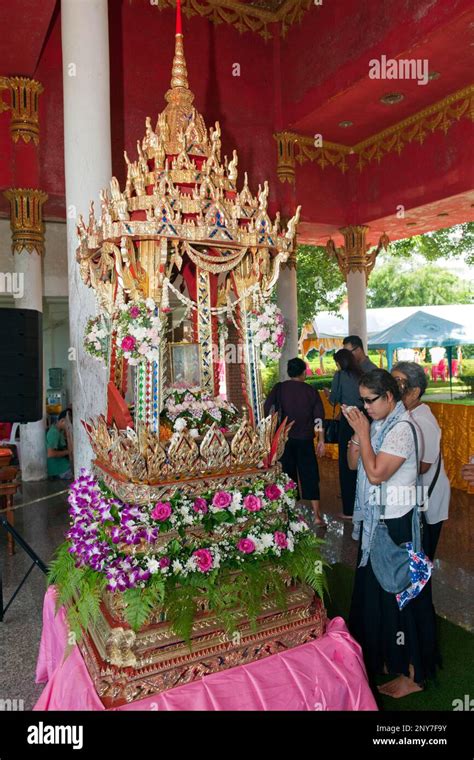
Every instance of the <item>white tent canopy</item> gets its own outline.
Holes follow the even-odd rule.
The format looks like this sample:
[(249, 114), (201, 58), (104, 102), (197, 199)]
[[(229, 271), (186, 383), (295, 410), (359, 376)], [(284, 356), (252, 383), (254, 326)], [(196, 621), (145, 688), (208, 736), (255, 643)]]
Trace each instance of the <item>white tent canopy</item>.
[[(369, 339), (374, 335), (409, 317), (421, 309), (425, 312), (437, 317), (460, 324), (464, 327), (467, 334), (474, 344), (474, 304), (459, 304), (455, 305), (429, 306), (397, 307), (367, 309), (367, 330)], [(312, 322), (318, 337), (323, 338), (343, 337), (349, 334), (347, 305), (341, 308), (340, 314), (336, 315), (325, 312), (318, 313)]]

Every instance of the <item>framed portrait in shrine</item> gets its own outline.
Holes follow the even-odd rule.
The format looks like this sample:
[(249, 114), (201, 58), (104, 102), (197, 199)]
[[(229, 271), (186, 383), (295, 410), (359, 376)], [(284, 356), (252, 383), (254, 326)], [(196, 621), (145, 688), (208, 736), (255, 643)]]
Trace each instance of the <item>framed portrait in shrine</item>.
[(170, 355), (171, 385), (176, 388), (192, 388), (201, 387), (201, 374), (200, 347), (199, 343), (190, 342), (169, 343)]

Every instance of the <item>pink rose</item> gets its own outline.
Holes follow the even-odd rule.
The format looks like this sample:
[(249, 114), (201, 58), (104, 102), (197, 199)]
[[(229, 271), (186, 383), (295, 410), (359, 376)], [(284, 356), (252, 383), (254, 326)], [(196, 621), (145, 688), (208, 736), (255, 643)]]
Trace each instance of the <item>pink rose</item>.
[(121, 348), (125, 351), (133, 351), (135, 347), (136, 343), (135, 337), (131, 336), (125, 336), (122, 340), (121, 344)]
[(129, 309), (129, 313), (130, 317), (135, 318), (137, 318), (140, 314), (140, 310), (138, 306), (134, 305)]
[(162, 522), (166, 521), (170, 517), (172, 512), (171, 505), (169, 502), (158, 502), (155, 506), (151, 513), (152, 518)]
[(276, 337), (277, 346), (278, 348), (282, 348), (285, 342), (285, 337), (283, 333), (278, 333)]
[(163, 569), (169, 567), (171, 563), (171, 561), (169, 557), (162, 557), (159, 561), (159, 565), (160, 569)]
[(277, 546), (282, 547), (280, 548), (286, 549), (288, 545), (287, 537), (286, 537), (285, 533), (284, 533), (280, 531), (276, 531), (274, 534), (274, 540)]
[(264, 491), (267, 498), (272, 501), (279, 499), (282, 493), (279, 487), (275, 484), (270, 484), (265, 487), (265, 491)]
[(285, 484), (285, 491), (293, 490), (297, 488), (297, 485), (292, 479)]
[(250, 494), (243, 499), (243, 504), (245, 508), (249, 511), (254, 512), (259, 511), (262, 507), (262, 503), (260, 498), (254, 495)]
[(204, 514), (208, 512), (208, 508), (206, 500), (202, 498), (198, 497), (194, 500), (193, 506), (193, 510), (196, 512)]
[(202, 572), (207, 572), (212, 568), (213, 564), (213, 557), (211, 552), (207, 549), (200, 549), (193, 552), (193, 556), (196, 558), (196, 562), (198, 569)]
[(218, 491), (214, 496), (212, 502), (213, 506), (218, 508), (223, 509), (227, 507), (231, 504), (232, 500), (232, 495), (228, 492), (222, 491)]
[(251, 539), (247, 538), (243, 538), (238, 541), (237, 548), (240, 552), (247, 554), (253, 553), (256, 547), (254, 543)]

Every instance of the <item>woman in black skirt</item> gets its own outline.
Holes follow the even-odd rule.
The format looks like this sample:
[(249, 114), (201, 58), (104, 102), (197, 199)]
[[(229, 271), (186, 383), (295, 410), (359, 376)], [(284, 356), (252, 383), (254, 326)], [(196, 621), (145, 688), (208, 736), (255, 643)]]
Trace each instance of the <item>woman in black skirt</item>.
[(359, 532), (360, 542), (349, 621), (350, 632), (362, 647), (369, 678), (372, 684), (376, 675), (386, 673), (396, 675), (394, 679), (378, 688), (380, 692), (396, 698), (423, 690), (426, 680), (434, 676), (438, 660), (435, 615), (432, 600), (430, 580), (421, 592), (400, 610), (395, 595), (384, 591), (374, 574), (370, 559), (370, 546), (380, 514), (380, 486), (384, 498), (386, 523), (391, 538), (397, 545), (412, 540), (412, 517), (414, 504), (407, 498), (407, 494), (414, 494), (419, 464), (416, 457), (413, 431), (406, 421), (409, 417), (400, 399), (400, 390), (394, 378), (384, 370), (375, 370), (362, 376), (359, 387), (361, 398), (372, 420), (371, 426), (363, 413), (356, 408), (341, 408), (354, 431), (348, 450), (348, 464), (353, 469), (359, 469), (354, 514), (354, 539)]
[(287, 417), (289, 422), (293, 422), (281, 461), (283, 471), (298, 484), (300, 498), (311, 502), (316, 526), (326, 526), (320, 512), (319, 470), (314, 448), (315, 434), (319, 439), (316, 451), (319, 457), (324, 456), (324, 410), (318, 390), (306, 383), (306, 363), (297, 357), (288, 361), (287, 370), (290, 380), (276, 383), (265, 402), (264, 412), (267, 416), (273, 407), (283, 418)]
[[(363, 373), (354, 357), (353, 353), (344, 347), (334, 354), (334, 360), (338, 368), (333, 379), (329, 396), (330, 403), (334, 405), (341, 404), (362, 408), (359, 389), (359, 382)], [(348, 468), (347, 449), (353, 430), (346, 418), (341, 414), (339, 423), (338, 448), (339, 479), (343, 510), (340, 516), (344, 519), (351, 520), (353, 513), (357, 476), (357, 472)]]

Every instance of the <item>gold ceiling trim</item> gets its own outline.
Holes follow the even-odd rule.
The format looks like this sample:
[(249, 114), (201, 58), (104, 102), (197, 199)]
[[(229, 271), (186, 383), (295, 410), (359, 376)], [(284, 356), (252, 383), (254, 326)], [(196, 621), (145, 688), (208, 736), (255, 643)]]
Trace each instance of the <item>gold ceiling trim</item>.
[(329, 165), (338, 167), (344, 173), (349, 168), (345, 157), (354, 152), (352, 148), (336, 143), (324, 141), (321, 147), (315, 146), (315, 138), (288, 131), (284, 131), (273, 135), (278, 144), (278, 158), (277, 173), (281, 182), (294, 182), (296, 161), (301, 165), (308, 161), (314, 161), (323, 169)]
[(357, 166), (360, 170), (373, 161), (380, 162), (388, 153), (397, 152), (399, 156), (403, 149), (412, 142), (418, 142), (421, 146), (429, 134), (438, 131), (443, 131), (445, 135), (453, 124), (463, 118), (468, 118), (474, 121), (474, 85), (470, 85), (450, 95), (415, 114), (351, 147), (341, 144), (324, 141), (322, 147), (315, 147), (315, 138), (288, 131), (274, 134), (278, 144), (278, 159), (277, 172), (281, 182), (294, 182), (296, 161), (301, 165), (309, 160), (317, 163), (323, 169), (329, 165), (336, 166), (344, 173), (350, 166), (346, 160), (347, 155), (358, 155)]
[(369, 138), (357, 144), (353, 150), (358, 156), (358, 168), (360, 169), (375, 159), (379, 164), (383, 157), (389, 153), (396, 151), (399, 155), (405, 146), (414, 141), (422, 145), (427, 135), (436, 131), (442, 131), (446, 134), (455, 121), (459, 121), (464, 116), (474, 121), (474, 85), (470, 85), (448, 96), (434, 104)]
[[(183, 0), (183, 12), (189, 19), (196, 14), (207, 18), (216, 24), (225, 23), (231, 24), (241, 32), (251, 31), (259, 34), (266, 40), (270, 39), (272, 35), (268, 28), (269, 24), (280, 23), (282, 36), (285, 36), (290, 26), (300, 21), (307, 10), (314, 4), (314, 0), (286, 0), (277, 11), (273, 11), (260, 8), (235, 0)], [(168, 6), (175, 7), (177, 0), (163, 0), (155, 6), (162, 10)]]

